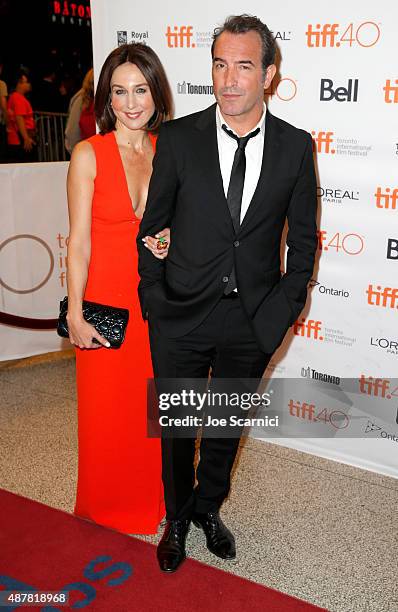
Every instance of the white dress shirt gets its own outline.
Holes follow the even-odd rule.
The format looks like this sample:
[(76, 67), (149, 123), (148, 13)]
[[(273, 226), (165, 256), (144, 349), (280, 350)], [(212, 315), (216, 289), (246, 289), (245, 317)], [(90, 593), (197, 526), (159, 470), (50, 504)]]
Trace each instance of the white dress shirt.
[[(264, 145), (264, 141), (266, 114), (266, 106), (264, 103), (264, 110), (261, 118), (257, 125), (252, 128), (249, 133), (260, 127), (260, 133), (248, 140), (245, 150), (246, 158), (246, 166), (245, 179), (241, 207), (240, 221), (241, 224), (248, 209), (259, 179), (262, 163)], [(228, 187), (234, 158), (237, 147), (237, 142), (232, 138), (221, 128), (224, 123), (227, 128), (234, 132), (222, 116), (219, 106), (217, 104), (216, 114), (217, 136), (219, 160), (225, 196), (227, 198)]]

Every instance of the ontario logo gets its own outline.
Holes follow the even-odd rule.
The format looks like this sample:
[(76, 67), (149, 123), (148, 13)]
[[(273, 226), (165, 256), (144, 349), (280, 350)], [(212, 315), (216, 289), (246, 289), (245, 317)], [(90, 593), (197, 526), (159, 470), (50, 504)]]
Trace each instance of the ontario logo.
[(377, 432), (377, 436), (394, 442), (398, 442), (397, 432), (395, 433), (388, 432), (380, 426), (372, 421), (368, 420), (364, 432), (366, 434)]
[(351, 23), (347, 25), (342, 25), (337, 23), (315, 24), (308, 24), (306, 33), (306, 38), (307, 46), (311, 48), (327, 47), (334, 48), (338, 48), (341, 46), (346, 46), (351, 47), (356, 46), (368, 48), (376, 45), (380, 38), (380, 30), (379, 25), (371, 21), (368, 21), (358, 24)]
[(351, 297), (349, 291), (342, 289), (337, 289), (333, 287), (328, 287), (322, 284), (315, 279), (311, 279), (308, 285), (309, 288), (311, 289), (315, 288), (320, 294), (324, 295), (324, 294), (333, 296), (338, 297), (347, 298)]

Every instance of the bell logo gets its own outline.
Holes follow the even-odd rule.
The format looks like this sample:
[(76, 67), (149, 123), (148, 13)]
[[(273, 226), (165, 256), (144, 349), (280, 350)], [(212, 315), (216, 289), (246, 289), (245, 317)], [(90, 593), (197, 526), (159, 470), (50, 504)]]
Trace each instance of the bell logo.
[(383, 88), (384, 93), (385, 91), (384, 100), (385, 102), (389, 104), (393, 103), (396, 104), (398, 103), (398, 79), (395, 79), (395, 83), (394, 85), (390, 84), (393, 82), (389, 79), (387, 79), (386, 82), (385, 86)]
[(334, 100), (338, 102), (357, 102), (358, 98), (359, 79), (349, 79), (346, 87), (338, 87), (333, 90), (334, 84), (331, 79), (321, 79), (320, 96), (320, 101), (330, 101)]
[(314, 25), (308, 24), (306, 33), (307, 41), (307, 46), (311, 48), (328, 47), (337, 48), (344, 44), (350, 47), (357, 44), (361, 47), (372, 47), (377, 43), (380, 37), (380, 28), (376, 23), (368, 21), (357, 25), (351, 22), (347, 27), (342, 25), (341, 29), (345, 28), (340, 36), (340, 25), (335, 23), (319, 24)]
[(390, 238), (387, 242), (387, 259), (396, 260), (398, 260), (398, 239), (394, 239)]
[(318, 335), (321, 331), (322, 321), (308, 320), (307, 323), (305, 318), (302, 318), (300, 322), (298, 321), (295, 322), (293, 328), (294, 334), (303, 337), (312, 338), (316, 340), (323, 341), (323, 336)]
[(327, 132), (321, 131), (317, 133), (316, 131), (312, 131), (311, 133), (313, 137), (313, 149), (318, 153), (335, 154), (335, 149), (331, 149), (330, 146), (333, 142), (334, 132)]
[(398, 304), (395, 303), (398, 301), (398, 288), (394, 288), (388, 287), (383, 288), (378, 285), (375, 290), (371, 283), (366, 291), (368, 298), (368, 304), (371, 305), (386, 308), (394, 308), (398, 309)]
[(173, 30), (172, 32), (171, 26), (167, 26), (167, 31), (165, 35), (167, 40), (167, 46), (170, 48), (195, 48), (195, 43), (191, 42), (193, 35), (193, 26), (174, 26)]
[(376, 207), (382, 209), (390, 209), (394, 210), (397, 208), (398, 196), (398, 188), (390, 189), (392, 188), (386, 187), (383, 192), (382, 187), (378, 187), (375, 194), (376, 200)]

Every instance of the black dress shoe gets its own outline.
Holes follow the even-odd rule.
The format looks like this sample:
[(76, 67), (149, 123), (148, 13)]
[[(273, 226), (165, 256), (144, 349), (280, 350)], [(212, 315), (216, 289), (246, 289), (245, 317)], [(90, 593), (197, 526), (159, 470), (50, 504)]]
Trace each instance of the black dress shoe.
[(172, 520), (167, 521), (164, 533), (159, 543), (157, 550), (157, 557), (160, 569), (165, 572), (175, 572), (186, 557), (185, 543), (190, 524), (190, 520)]
[(217, 556), (223, 559), (234, 559), (236, 556), (236, 552), (234, 536), (232, 534), (223, 523), (217, 511), (213, 513), (195, 513), (192, 518), (192, 521), (196, 527), (202, 528), (206, 536), (206, 541), (208, 550)]

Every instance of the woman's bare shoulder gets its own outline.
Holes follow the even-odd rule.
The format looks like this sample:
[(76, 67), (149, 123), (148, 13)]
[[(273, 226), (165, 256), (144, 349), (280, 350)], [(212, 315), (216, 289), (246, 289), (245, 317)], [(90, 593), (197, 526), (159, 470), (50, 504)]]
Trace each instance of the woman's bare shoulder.
[(87, 139), (76, 144), (73, 150), (70, 162), (70, 171), (76, 172), (80, 175), (95, 177), (96, 171), (96, 160), (94, 148)]

